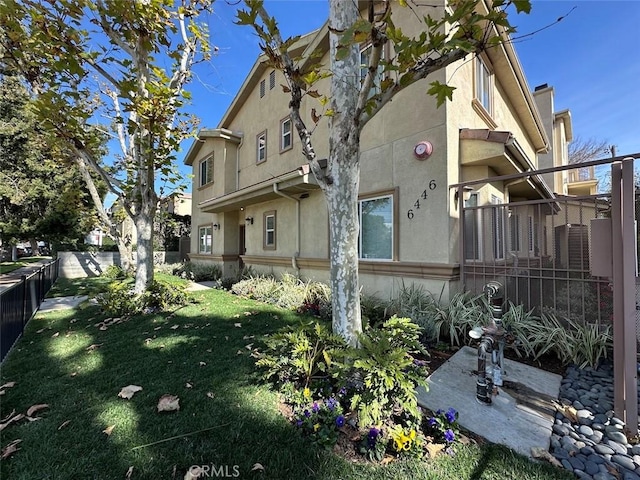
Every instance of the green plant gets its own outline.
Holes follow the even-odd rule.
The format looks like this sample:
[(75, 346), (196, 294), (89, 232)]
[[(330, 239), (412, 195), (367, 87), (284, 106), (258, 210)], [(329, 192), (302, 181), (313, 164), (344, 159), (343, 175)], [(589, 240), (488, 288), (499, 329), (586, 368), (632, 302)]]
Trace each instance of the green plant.
[(613, 347), (612, 343), (613, 339), (611, 331), (611, 325), (599, 325), (594, 323), (578, 322), (569, 319), (567, 332), (569, 347), (569, 360), (582, 368), (588, 366), (596, 368), (602, 358), (606, 358), (609, 350)]
[(509, 301), (508, 308), (502, 317), (502, 322), (504, 327), (514, 339), (509, 345), (519, 357), (525, 356), (532, 357), (540, 356), (536, 353), (544, 347), (546, 337), (540, 335), (541, 318), (534, 314), (534, 308), (526, 312), (523, 305), (515, 305)]
[(173, 274), (182, 278), (196, 282), (205, 281), (214, 281), (220, 279), (222, 275), (222, 271), (220, 266), (216, 264), (202, 263), (188, 261), (178, 266), (173, 269)]
[(398, 456), (408, 456), (417, 458), (421, 458), (423, 454), (423, 441), (422, 434), (416, 428), (410, 427), (404, 427), (401, 425), (395, 425), (389, 428), (389, 434), (391, 447)]
[(318, 381), (329, 378), (333, 373), (333, 355), (347, 348), (343, 338), (332, 333), (330, 326), (322, 322), (306, 322), (293, 327), (288, 327), (274, 334), (264, 338), (264, 349), (258, 352), (257, 366), (265, 370), (263, 376), (267, 380), (274, 382), (281, 387), (289, 382), (298, 390), (309, 388), (313, 380)]
[(144, 307), (139, 295), (134, 294), (133, 285), (129, 282), (116, 281), (111, 283), (106, 287), (106, 291), (95, 298), (106, 315), (116, 317), (130, 317), (142, 311)]
[(148, 286), (142, 297), (142, 301), (144, 308), (156, 310), (165, 311), (172, 307), (178, 306), (182, 306), (188, 303), (189, 296), (184, 287), (180, 285), (173, 285), (161, 280), (154, 279)]
[(438, 309), (437, 303), (432, 294), (424, 289), (421, 285), (417, 285), (413, 283), (408, 286), (402, 281), (397, 294), (392, 296), (388, 303), (386, 313), (390, 315), (395, 315), (399, 317), (406, 317), (410, 318), (422, 328), (424, 338), (428, 341), (432, 341), (439, 338), (439, 329), (436, 327), (435, 320)]
[(101, 276), (111, 279), (115, 280), (119, 280), (127, 278), (127, 274), (119, 265), (111, 264), (113, 265), (108, 265), (102, 273)]
[(450, 299), (449, 303), (442, 307), (434, 302), (434, 323), (437, 334), (436, 342), (440, 340), (440, 336), (443, 335), (448, 338), (452, 346), (465, 344), (468, 337), (467, 333), (472, 328), (477, 325), (486, 323), (489, 313), (486, 307), (486, 303), (483, 295), (475, 295), (468, 292), (457, 293)]
[(332, 396), (325, 400), (316, 401), (311, 404), (299, 409), (295, 413), (294, 420), (295, 424), (304, 435), (308, 436), (316, 443), (326, 448), (331, 448), (336, 444), (338, 437), (340, 428), (344, 427), (346, 420), (340, 403), (337, 398)]
[(360, 440), (358, 448), (359, 452), (371, 461), (382, 461), (385, 455), (387, 448), (388, 439), (385, 438), (383, 430), (372, 426), (367, 432), (367, 434)]
[(456, 410), (450, 407), (447, 411), (437, 410), (434, 415), (425, 420), (424, 425), (424, 430), (429, 440), (433, 443), (446, 445), (451, 452), (452, 445), (459, 437), (459, 427), (457, 422), (459, 414)]
[(351, 409), (358, 412), (358, 422), (361, 427), (379, 426), (389, 420), (394, 415), (403, 415), (409, 419), (420, 419), (420, 413), (417, 402), (416, 386), (427, 387), (426, 377), (428, 373), (419, 362), (414, 361), (413, 354), (426, 353), (419, 340), (420, 327), (409, 319), (392, 317), (379, 328), (368, 328), (359, 336), (360, 348), (353, 348), (348, 351), (347, 358), (351, 359), (350, 365), (346, 366), (348, 378), (355, 379), (355, 392), (351, 398)]

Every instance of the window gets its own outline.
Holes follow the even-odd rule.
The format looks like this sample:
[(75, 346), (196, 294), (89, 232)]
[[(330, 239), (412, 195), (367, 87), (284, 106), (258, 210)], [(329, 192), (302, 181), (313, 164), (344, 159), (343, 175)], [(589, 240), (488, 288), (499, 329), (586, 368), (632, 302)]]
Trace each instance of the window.
[(256, 163), (260, 163), (266, 161), (267, 138), (267, 132), (265, 131), (257, 135), (257, 152)]
[(264, 212), (263, 225), (264, 223), (263, 248), (266, 249), (270, 249), (274, 250), (276, 247), (276, 212), (274, 211)]
[(212, 226), (205, 226), (203, 227), (199, 227), (199, 245), (198, 252), (201, 254), (212, 254)]
[(470, 193), (469, 199), (465, 201), (465, 208), (472, 208), (470, 209), (464, 211), (464, 242), (465, 260), (480, 260), (480, 242), (481, 238), (479, 233), (480, 229), (480, 210), (473, 208), (478, 206), (478, 193)]
[(283, 151), (290, 149), (292, 146), (292, 124), (291, 120), (288, 116), (287, 118), (281, 121), (281, 141), (280, 150)]
[(203, 186), (212, 182), (213, 180), (213, 153), (210, 156), (200, 161), (199, 167), (200, 177), (199, 176), (200, 181), (199, 186)]
[(265, 95), (265, 80), (262, 80), (260, 83), (260, 88), (259, 86), (260, 92), (260, 98), (263, 98)]
[(510, 250), (515, 252), (520, 251), (520, 221), (519, 215), (512, 213), (509, 219), (510, 223)]
[(275, 71), (271, 71), (273, 72), (270, 72), (269, 81), (269, 86), (270, 90), (274, 88), (275, 86)]
[[(504, 222), (503, 207), (494, 207), (492, 210), (493, 246), (494, 259), (504, 259)], [(498, 197), (492, 194), (491, 199), (491, 204), (500, 205), (503, 201)]]
[(378, 259), (393, 260), (393, 226), (394, 220), (393, 195), (386, 195), (375, 198), (364, 199), (359, 201), (359, 214), (360, 224), (359, 247), (359, 256), (363, 259)]
[[(369, 65), (369, 61), (371, 53), (373, 48), (372, 44), (368, 44), (360, 49), (360, 78), (361, 84), (365, 78), (368, 71)], [(369, 93), (369, 97), (381, 92), (380, 91), (380, 84), (384, 70), (383, 66), (379, 64), (377, 74), (372, 87)], [(381, 56), (381, 60), (385, 59), (384, 58), (384, 49)]]
[(476, 57), (476, 98), (480, 104), (486, 111), (488, 114), (492, 114), (492, 76), (490, 71), (484, 61), (480, 57)]

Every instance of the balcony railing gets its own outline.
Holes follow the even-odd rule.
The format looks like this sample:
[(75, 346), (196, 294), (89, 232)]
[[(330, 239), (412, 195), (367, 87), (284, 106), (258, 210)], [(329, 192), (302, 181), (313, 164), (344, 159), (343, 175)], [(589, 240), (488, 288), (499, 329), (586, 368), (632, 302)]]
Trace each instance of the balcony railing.
[(593, 165), (588, 167), (582, 167), (567, 171), (568, 177), (568, 182), (572, 183), (596, 180), (595, 173), (595, 169)]

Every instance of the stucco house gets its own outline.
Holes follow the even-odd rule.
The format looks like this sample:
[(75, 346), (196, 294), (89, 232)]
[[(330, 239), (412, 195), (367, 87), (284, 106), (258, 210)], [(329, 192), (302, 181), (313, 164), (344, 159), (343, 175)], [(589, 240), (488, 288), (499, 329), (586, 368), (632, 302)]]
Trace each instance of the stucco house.
[[(567, 142), (572, 138), (570, 113), (553, 111), (553, 89), (532, 93), (512, 43), (506, 43), (453, 64), (401, 92), (365, 127), (361, 137), (360, 221), (360, 280), (365, 291), (386, 297), (402, 282), (419, 284), (445, 298), (458, 287), (461, 250), (459, 241), (461, 225), (477, 240), (467, 253), (482, 261), (504, 259), (506, 250), (528, 252), (542, 242), (543, 212), (532, 210), (518, 222), (496, 215), (482, 224), (460, 220), (459, 201), (471, 205), (496, 205), (520, 199), (553, 198), (563, 184), (563, 176), (536, 176), (527, 181), (482, 183), (464, 191), (463, 198), (450, 185), (566, 163)], [(202, 129), (186, 154), (185, 163), (193, 168), (191, 261), (219, 263), (225, 276), (235, 276), (245, 265), (257, 272), (278, 274), (287, 271), (308, 279), (329, 280), (329, 237), (326, 202), (301, 152), (300, 141), (289, 117), (289, 94), (283, 91), (283, 74), (268, 67), (264, 57), (259, 57), (217, 127)], [(327, 25), (298, 39), (294, 54), (305, 58), (320, 47), (324, 52), (323, 64), (328, 64), (328, 30)], [(453, 99), (437, 109), (435, 99), (425, 93), (434, 79), (456, 87)], [(405, 8), (394, 11), (394, 24), (408, 33), (421, 27), (414, 13)], [(314, 129), (313, 143), (320, 159), (328, 154), (327, 123), (321, 120)], [(316, 99), (304, 96), (301, 111), (310, 125), (312, 108), (320, 109)], [(503, 235), (489, 235), (499, 230), (510, 231), (519, 243), (504, 246)], [(317, 88), (328, 95), (328, 80)], [(362, 58), (366, 59), (368, 45), (362, 45)]]

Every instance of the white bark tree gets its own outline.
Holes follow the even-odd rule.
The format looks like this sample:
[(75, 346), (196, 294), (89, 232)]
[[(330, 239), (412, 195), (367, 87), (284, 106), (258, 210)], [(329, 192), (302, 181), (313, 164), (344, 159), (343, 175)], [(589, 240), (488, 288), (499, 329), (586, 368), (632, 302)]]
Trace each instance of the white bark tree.
[[(360, 135), (364, 127), (396, 94), (434, 72), (492, 45), (507, 41), (514, 29), (507, 20), (507, 9), (513, 6), (519, 12), (530, 10), (530, 0), (488, 0), (485, 5), (482, 0), (450, 0), (441, 17), (434, 18), (410, 0), (364, 2), (329, 0), (329, 34), (330, 38), (329, 65), (324, 66), (311, 62), (294, 62), (288, 50), (298, 38), (282, 39), (275, 18), (269, 16), (261, 0), (244, 0), (248, 8), (238, 13), (238, 24), (252, 25), (262, 42), (261, 47), (273, 67), (282, 70), (287, 80), (286, 90), (291, 93), (291, 117), (301, 139), (304, 154), (326, 198), (330, 230), (330, 280), (332, 295), (333, 329), (353, 345), (357, 344), (357, 335), (362, 329), (359, 292), (358, 261), (359, 222), (357, 213), (360, 170)], [(312, 132), (307, 126), (300, 111), (301, 101), (304, 94), (319, 99), (329, 123), (329, 155), (326, 172), (320, 167), (313, 145)], [(408, 36), (393, 24), (393, 8), (412, 8), (423, 21), (424, 30), (414, 37)], [(454, 88), (433, 80), (427, 93), (437, 96), (438, 106), (452, 98)], [(370, 42), (371, 48), (365, 78), (360, 78), (360, 46)], [(322, 95), (313, 87), (319, 80), (331, 76), (329, 96)], [(383, 47), (391, 42), (395, 56), (385, 61), (382, 57)], [(313, 110), (312, 121), (317, 123), (320, 119)], [(367, 7), (361, 13), (358, 5)]]
[[(129, 2), (74, 0), (55, 2), (43, 0), (6, 0), (0, 4), (0, 62), (20, 72), (32, 87), (35, 108), (43, 127), (51, 130), (64, 141), (84, 175), (102, 221), (116, 241), (126, 268), (131, 256), (131, 243), (119, 233), (117, 222), (104, 209), (88, 171), (93, 170), (117, 198), (116, 202), (134, 222), (137, 234), (136, 293), (142, 293), (153, 278), (153, 222), (158, 203), (157, 180), (163, 183), (181, 182), (174, 159), (181, 140), (194, 132), (195, 120), (181, 114), (180, 107), (190, 98), (184, 87), (189, 80), (192, 66), (199, 58), (207, 58), (209, 49), (205, 30), (197, 23), (198, 15), (211, 7), (211, 0), (133, 0)], [(107, 165), (101, 161), (104, 154), (98, 147), (105, 136), (111, 140), (109, 153), (113, 162)]]

